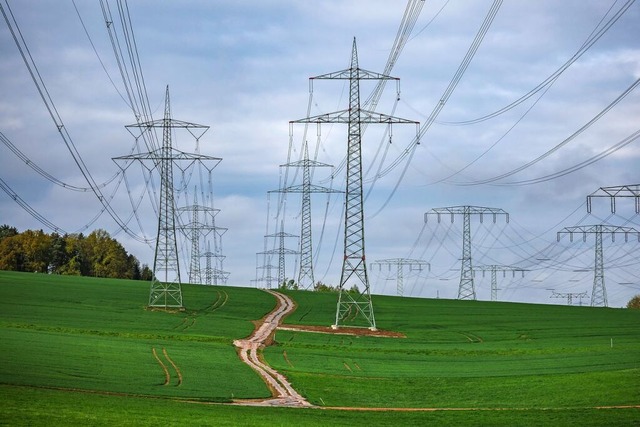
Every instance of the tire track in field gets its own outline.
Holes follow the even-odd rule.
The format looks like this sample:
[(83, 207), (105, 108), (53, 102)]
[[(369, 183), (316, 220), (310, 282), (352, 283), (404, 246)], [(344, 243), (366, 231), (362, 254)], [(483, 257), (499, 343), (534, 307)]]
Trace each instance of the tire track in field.
[(174, 369), (177, 375), (178, 379), (176, 386), (178, 386), (182, 385), (183, 379), (182, 375), (178, 367), (174, 362), (169, 356), (165, 348), (162, 349), (163, 353), (166, 359), (171, 365)]
[(170, 373), (167, 367), (166, 366), (158, 356), (155, 348), (152, 348), (152, 353), (154, 357), (161, 367), (164, 373), (165, 377), (165, 382), (161, 385), (165, 386), (169, 384), (170, 382), (170, 377), (171, 379)]
[(242, 401), (237, 403), (246, 405), (269, 406), (312, 407), (291, 385), (286, 378), (263, 361), (260, 356), (260, 351), (271, 342), (274, 332), (285, 316), (294, 310), (294, 303), (288, 296), (271, 290), (264, 290), (276, 297), (277, 307), (263, 318), (249, 338), (240, 340), (235, 340), (234, 345), (238, 348), (239, 358), (257, 372), (264, 380), (272, 393), (273, 398), (257, 401)]
[(183, 332), (193, 327), (197, 323), (197, 318), (201, 315), (206, 315), (212, 313), (221, 308), (228, 302), (229, 296), (227, 292), (223, 290), (217, 290), (217, 298), (212, 303), (207, 306), (202, 310), (196, 311), (191, 314), (187, 314), (178, 325), (173, 328), (174, 330), (178, 330)]
[(209, 307), (209, 312), (213, 312), (223, 307), (227, 302), (229, 298), (229, 296), (227, 292), (223, 290), (222, 291), (218, 290), (217, 293), (218, 293), (218, 297), (214, 303)]
[[(165, 382), (161, 385), (166, 386), (170, 384), (172, 375), (167, 365), (162, 360), (158, 354), (155, 347), (152, 348), (152, 353), (155, 359), (158, 363), (162, 369), (165, 377)], [(163, 347), (162, 352), (167, 362), (171, 365), (177, 376), (177, 382), (176, 386), (182, 385), (183, 379), (182, 374), (179, 368), (173, 360), (169, 356), (167, 350)]]

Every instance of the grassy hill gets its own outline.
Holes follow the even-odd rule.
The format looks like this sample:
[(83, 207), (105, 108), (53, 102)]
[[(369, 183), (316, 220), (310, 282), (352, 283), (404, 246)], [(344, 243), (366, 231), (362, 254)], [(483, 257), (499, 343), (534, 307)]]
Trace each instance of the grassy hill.
[[(232, 340), (249, 335), (253, 329), (252, 320), (258, 319), (273, 308), (273, 297), (256, 289), (191, 286), (185, 286), (183, 292), (187, 307), (185, 312), (172, 313), (145, 310), (144, 305), (148, 298), (149, 284), (145, 282), (0, 272), (0, 339), (2, 343), (0, 354), (0, 382), (8, 384), (59, 387), (144, 395), (179, 397), (212, 401), (229, 401), (233, 398), (269, 397), (268, 389), (249, 367), (239, 361)], [(164, 385), (166, 375), (160, 362), (166, 366), (170, 374), (170, 384)]]
[[(440, 425), (637, 425), (640, 421), (640, 408), (597, 409), (603, 407), (640, 405), (640, 311), (594, 308), (387, 297), (373, 297), (378, 327), (404, 333), (406, 338), (361, 337), (278, 330), (274, 345), (263, 352), (268, 363), (289, 377), (297, 390), (319, 407), (415, 408), (421, 411), (368, 411), (247, 407), (206, 404), (270, 396), (265, 385), (252, 370), (240, 362), (231, 341), (250, 335), (256, 321), (273, 308), (276, 299), (264, 292), (251, 288), (183, 286), (186, 311), (173, 313), (145, 310), (149, 285), (143, 282), (0, 272), (0, 424), (93, 424), (340, 425), (392, 425), (436, 423)], [(334, 322), (336, 295), (292, 290), (290, 294), (299, 306), (285, 323), (327, 326)], [(452, 410), (422, 411), (427, 408), (448, 408)]]
[[(277, 331), (275, 345), (266, 349), (266, 359), (274, 368), (284, 373), (314, 404), (336, 406), (469, 408), (508, 408), (585, 407), (619, 405), (636, 405), (640, 403), (640, 311), (597, 308), (450, 300), (435, 300), (378, 296), (374, 300), (378, 327), (404, 333), (407, 338), (387, 338), (317, 334), (291, 331)], [(328, 295), (319, 296), (308, 292), (290, 292), (291, 296), (299, 303), (298, 310), (284, 322), (324, 325), (333, 323), (335, 297)], [(319, 298), (326, 299), (322, 304), (316, 304)]]

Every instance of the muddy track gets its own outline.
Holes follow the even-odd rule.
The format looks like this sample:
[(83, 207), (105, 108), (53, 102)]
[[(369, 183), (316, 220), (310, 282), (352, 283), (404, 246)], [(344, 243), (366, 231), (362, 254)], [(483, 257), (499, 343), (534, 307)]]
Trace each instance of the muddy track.
[(295, 390), (284, 376), (270, 367), (260, 358), (261, 350), (269, 344), (276, 329), (286, 315), (294, 310), (294, 302), (287, 296), (271, 290), (265, 290), (277, 298), (277, 305), (275, 309), (264, 317), (257, 325), (250, 338), (234, 341), (234, 345), (238, 348), (239, 357), (263, 378), (272, 393), (272, 398), (258, 401), (246, 401), (236, 402), (245, 405), (249, 404), (267, 406), (281, 406), (308, 407), (312, 406)]

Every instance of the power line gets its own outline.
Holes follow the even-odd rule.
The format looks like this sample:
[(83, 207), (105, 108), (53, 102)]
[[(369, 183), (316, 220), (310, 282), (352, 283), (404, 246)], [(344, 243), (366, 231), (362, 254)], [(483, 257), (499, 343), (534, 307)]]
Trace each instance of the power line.
[(492, 5), (475, 37), (466, 54), (444, 92), (425, 122), (420, 128), (419, 132), (415, 139), (407, 146), (399, 156), (377, 175), (377, 178), (383, 177), (393, 170), (406, 158), (407, 160), (403, 169), (391, 192), (385, 201), (372, 217), (378, 215), (388, 204), (392, 199), (404, 178), (413, 157), (416, 148), (420, 141), (435, 121), (439, 114), (446, 104), (463, 76), (481, 44), (501, 6), (503, 0), (494, 0)]
[(41, 223), (56, 232), (62, 232), (63, 234), (67, 234), (67, 232), (50, 221), (34, 209), (15, 192), (11, 188), (1, 177), (0, 180), (0, 188), (19, 205), (32, 216)]
[(144, 238), (139, 236), (131, 230), (115, 211), (101, 192), (100, 188), (94, 179), (77, 149), (60, 116), (42, 78), (35, 62), (31, 54), (9, 5), (5, 0), (6, 9), (11, 16), (11, 20), (5, 11), (5, 7), (0, 3), (0, 9), (7, 24), (17, 47), (40, 96), (63, 141), (74, 161), (96, 197), (115, 222), (132, 238), (142, 243), (147, 242)]
[[(551, 85), (559, 78), (561, 74), (571, 66), (599, 40), (620, 18), (636, 0), (628, 0), (607, 22), (603, 27), (598, 30), (597, 27), (574, 55), (553, 73), (533, 89), (512, 103), (494, 112), (478, 118), (464, 121), (452, 122), (442, 122), (438, 121), (437, 123), (447, 125), (465, 125), (474, 124), (491, 119), (519, 105), (530, 98), (538, 92)], [(605, 16), (609, 13), (615, 4), (615, 1)], [(602, 24), (602, 19), (598, 25)]]
[[(466, 186), (492, 183), (516, 174), (530, 167), (549, 156), (572, 141), (594, 124), (620, 102), (629, 94), (640, 85), (640, 78), (635, 81), (617, 97), (602, 110), (581, 127), (568, 137), (551, 149), (536, 158), (517, 168), (505, 173), (486, 179), (469, 182), (454, 182), (455, 185), (461, 185)], [(587, 160), (575, 166), (556, 173), (535, 179), (511, 182), (497, 185), (519, 185), (542, 182), (565, 175), (588, 165), (592, 163), (631, 142), (636, 138), (639, 131), (615, 145), (613, 151), (606, 150), (607, 154), (601, 157), (602, 153)]]

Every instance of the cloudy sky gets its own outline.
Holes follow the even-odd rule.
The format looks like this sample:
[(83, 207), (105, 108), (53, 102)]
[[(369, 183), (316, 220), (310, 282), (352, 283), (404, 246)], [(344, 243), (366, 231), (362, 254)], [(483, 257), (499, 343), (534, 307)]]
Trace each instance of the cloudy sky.
[[(399, 1), (155, 1), (2, 1), (2, 7), (17, 37), (23, 37), (35, 65), (68, 138), (66, 144), (36, 87), (4, 18), (0, 27), (0, 129), (4, 136), (0, 151), (0, 176), (7, 191), (0, 193), (0, 221), (20, 229), (51, 229), (14, 202), (14, 193), (49, 224), (68, 233), (105, 228), (144, 263), (153, 264), (153, 242), (157, 219), (151, 199), (159, 182), (134, 165), (110, 181), (121, 169), (110, 159), (132, 153), (137, 143), (125, 126), (136, 122), (110, 36), (116, 35), (127, 69), (131, 72), (120, 11), (127, 11), (153, 119), (162, 118), (166, 85), (170, 88), (172, 117), (212, 127), (197, 142), (187, 134), (176, 132), (172, 140), (177, 149), (223, 158), (212, 174), (213, 199), (197, 200), (217, 207), (216, 226), (227, 228), (220, 249), (231, 285), (256, 286), (264, 262), (256, 253), (274, 248), (274, 235), (282, 222), (287, 233), (300, 235), (300, 194), (282, 196), (273, 190), (301, 184), (300, 170), (280, 166), (300, 159), (303, 141), (308, 141), (311, 158), (336, 167), (314, 169), (314, 184), (343, 190), (346, 125), (303, 126), (290, 121), (347, 108), (348, 88), (346, 81), (315, 81), (310, 92), (309, 77), (349, 68), (353, 38), (357, 41), (360, 68), (383, 72), (408, 5)], [(401, 79), (399, 97), (394, 84), (387, 84), (375, 111), (425, 123), (436, 110), (437, 114), (418, 145), (413, 147), (414, 126), (368, 125), (363, 138), (366, 252), (368, 262), (398, 258), (420, 259), (431, 263), (431, 271), (405, 268), (404, 295), (455, 299), (458, 293), (462, 239), (462, 217), (423, 218), (433, 208), (468, 205), (504, 209), (510, 218), (471, 218), (473, 265), (499, 265), (528, 270), (525, 274), (498, 273), (498, 300), (567, 304), (566, 294), (592, 293), (595, 235), (562, 235), (558, 243), (556, 233), (565, 228), (602, 224), (640, 228), (632, 199), (619, 199), (613, 216), (607, 199), (595, 199), (591, 214), (587, 213), (585, 197), (601, 187), (639, 184), (640, 141), (634, 138), (640, 113), (640, 94), (633, 84), (640, 78), (640, 5), (629, 1), (505, 1), (482, 40), (475, 39), (493, 3), (489, 1), (437, 1), (426, 1), (390, 74)], [(342, 255), (342, 199), (340, 195), (313, 194), (312, 215), (316, 279), (332, 285), (339, 281)], [(619, 307), (640, 291), (637, 235), (604, 237), (605, 282), (610, 306)], [(103, 208), (92, 191), (72, 191), (44, 178), (32, 165), (68, 185), (88, 187), (71, 151), (75, 151), (97, 184), (119, 218), (136, 236), (126, 234)], [(374, 265), (369, 268), (372, 293), (396, 293), (396, 267)], [(193, 204), (193, 186), (209, 187), (207, 173), (176, 176), (178, 206)], [(491, 274), (476, 272), (477, 299), (490, 300)], [(482, 42), (455, 87), (451, 85), (473, 41)], [(188, 282), (190, 244), (181, 237), (182, 277)], [(287, 277), (297, 278), (297, 256), (287, 257)], [(374, 88), (374, 83), (361, 82), (361, 97), (364, 103)], [(299, 241), (291, 236), (286, 246), (296, 250)], [(103, 9), (110, 13), (108, 32)]]

